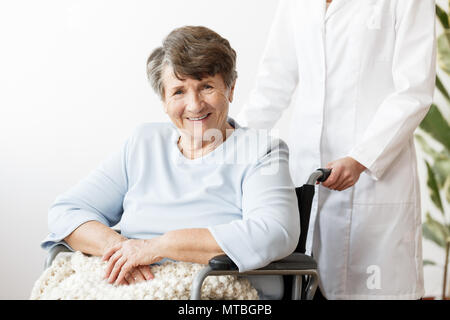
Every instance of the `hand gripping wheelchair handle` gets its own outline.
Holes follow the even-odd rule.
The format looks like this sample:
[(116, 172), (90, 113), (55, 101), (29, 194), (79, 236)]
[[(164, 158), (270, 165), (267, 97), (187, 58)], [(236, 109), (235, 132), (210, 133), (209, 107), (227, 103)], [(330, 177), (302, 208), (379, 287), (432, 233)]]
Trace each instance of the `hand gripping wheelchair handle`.
[(330, 169), (324, 168), (320, 168), (311, 174), (306, 184), (309, 185), (314, 185), (318, 182), (322, 182), (326, 181), (329, 176), (330, 175), (332, 170)]
[(316, 170), (323, 172), (322, 173), (324, 174), (316, 180), (319, 182), (325, 182), (330, 175), (332, 170), (333, 169), (322, 168), (320, 168)]

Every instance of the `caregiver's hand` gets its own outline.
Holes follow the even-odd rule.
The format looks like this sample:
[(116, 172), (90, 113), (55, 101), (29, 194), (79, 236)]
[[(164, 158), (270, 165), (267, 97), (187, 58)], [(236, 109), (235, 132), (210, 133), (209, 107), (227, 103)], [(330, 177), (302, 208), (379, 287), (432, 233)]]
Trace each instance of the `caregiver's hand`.
[(352, 186), (357, 182), (359, 178), (361, 173), (367, 168), (354, 159), (350, 157), (346, 157), (331, 162), (327, 164), (326, 168), (332, 169), (331, 173), (327, 180), (321, 184), (328, 188), (334, 190), (342, 191)]
[[(109, 283), (122, 284), (125, 279), (128, 283), (132, 281), (142, 280), (139, 275), (138, 270), (146, 280), (153, 278), (149, 266), (151, 264), (160, 261), (163, 257), (157, 256), (157, 238), (145, 240), (129, 239), (117, 244), (106, 251), (102, 258), (103, 261), (108, 261), (105, 276), (108, 280)], [(148, 268), (138, 268), (139, 266)]]

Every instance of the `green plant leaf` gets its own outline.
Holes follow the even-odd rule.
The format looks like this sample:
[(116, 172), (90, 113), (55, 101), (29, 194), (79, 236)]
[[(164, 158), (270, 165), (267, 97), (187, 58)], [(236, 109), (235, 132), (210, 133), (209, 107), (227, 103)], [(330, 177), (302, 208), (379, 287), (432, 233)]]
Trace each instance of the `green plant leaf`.
[(448, 150), (450, 150), (450, 127), (446, 119), (442, 115), (438, 108), (434, 103), (430, 109), (426, 116), (421, 123), (420, 128), (431, 135), (434, 139), (441, 143)]
[(433, 242), (444, 249), (446, 245), (446, 240), (449, 234), (448, 226), (445, 226), (436, 220), (432, 218), (428, 211), (426, 215), (426, 221), (422, 224), (423, 237)]
[(429, 191), (431, 200), (435, 205), (441, 212), (443, 214), (445, 213), (444, 212), (440, 195), (439, 190), (435, 176), (435, 174), (431, 167), (427, 161), (425, 161), (427, 168), (428, 179), (427, 180), (427, 184)]
[(425, 259), (423, 260), (423, 264), (424, 266), (431, 265), (436, 265), (436, 264), (435, 262), (430, 260)]
[(450, 104), (450, 96), (447, 90), (440, 79), (439, 76), (436, 76), (436, 87), (446, 99)]
[(447, 180), (450, 176), (450, 151), (444, 148), (441, 152), (436, 151), (433, 147), (431, 147), (427, 141), (423, 136), (419, 134), (415, 134), (415, 139), (419, 145), (421, 149), (433, 159), (434, 164), (431, 169), (435, 173), (435, 177), (437, 182), (438, 189), (443, 189), (445, 184)]
[(416, 140), (419, 144), (422, 150), (429, 155), (434, 159), (435, 159), (439, 158), (440, 154), (434, 149), (430, 146), (423, 136), (419, 135), (420, 134), (415, 134), (415, 138)]
[(438, 236), (440, 235), (435, 234), (432, 228), (427, 223), (423, 223), (422, 228), (422, 233), (424, 238), (431, 241), (440, 247), (444, 248), (444, 244), (442, 239)]
[(434, 164), (432, 168), (432, 169), (435, 174), (436, 179), (437, 183), (439, 189), (443, 189), (446, 183), (446, 180), (449, 178), (450, 174), (450, 158), (446, 156), (447, 155), (443, 152), (442, 152), (437, 155), (439, 156), (434, 159)]
[(444, 28), (447, 29), (449, 28), (449, 22), (447, 14), (439, 5), (436, 5), (436, 14), (439, 20)]
[[(447, 203), (450, 203), (450, 176), (448, 176), (444, 184), (444, 192), (446, 199)], [(449, 234), (450, 232), (450, 224), (449, 226)]]
[(444, 32), (438, 37), (437, 42), (437, 57), (438, 63), (441, 69), (450, 75), (450, 29), (444, 29)]

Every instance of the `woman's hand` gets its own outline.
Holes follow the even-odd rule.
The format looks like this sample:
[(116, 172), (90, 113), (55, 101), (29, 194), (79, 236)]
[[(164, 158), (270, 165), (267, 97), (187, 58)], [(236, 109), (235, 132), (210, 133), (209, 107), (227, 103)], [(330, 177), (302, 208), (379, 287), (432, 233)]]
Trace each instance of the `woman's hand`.
[(150, 270), (149, 265), (159, 261), (163, 258), (156, 254), (157, 242), (157, 238), (146, 240), (129, 239), (115, 245), (105, 252), (102, 258), (103, 261), (108, 261), (105, 276), (108, 280), (109, 283), (121, 284), (122, 283), (133, 283), (139, 280), (152, 279), (153, 275)]
[(126, 274), (124, 279), (118, 284), (121, 285), (127, 285), (137, 283), (144, 281), (150, 280), (154, 278), (153, 274), (152, 274), (150, 266), (145, 265), (141, 265), (133, 268)]
[(334, 190), (342, 191), (354, 185), (359, 179), (360, 174), (367, 168), (354, 159), (350, 157), (346, 157), (331, 162), (327, 164), (326, 168), (332, 169), (331, 173), (327, 180), (321, 184), (328, 188)]

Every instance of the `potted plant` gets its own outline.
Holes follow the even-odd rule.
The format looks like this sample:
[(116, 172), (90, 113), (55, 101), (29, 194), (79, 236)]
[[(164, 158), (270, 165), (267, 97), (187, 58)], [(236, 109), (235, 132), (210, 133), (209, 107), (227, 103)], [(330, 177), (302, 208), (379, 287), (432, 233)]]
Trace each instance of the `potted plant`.
[[(445, 100), (445, 106), (433, 104), (428, 113), (420, 125), (420, 129), (416, 135), (416, 140), (419, 144), (426, 155), (425, 162), (427, 170), (427, 185), (432, 202), (437, 210), (439, 216), (433, 217), (428, 210), (423, 225), (423, 237), (430, 240), (445, 250), (444, 277), (442, 291), (442, 299), (447, 299), (447, 276), (449, 259), (450, 237), (450, 218), (448, 212), (450, 200), (450, 129), (449, 122), (444, 115), (444, 106), (446, 111), (450, 111), (450, 96), (446, 88), (438, 75), (436, 78), (436, 87)], [(443, 28), (443, 32), (438, 38), (438, 65), (444, 77), (450, 75), (450, 23), (449, 14), (438, 5), (436, 5), (437, 18)], [(437, 263), (425, 260), (424, 265)]]

